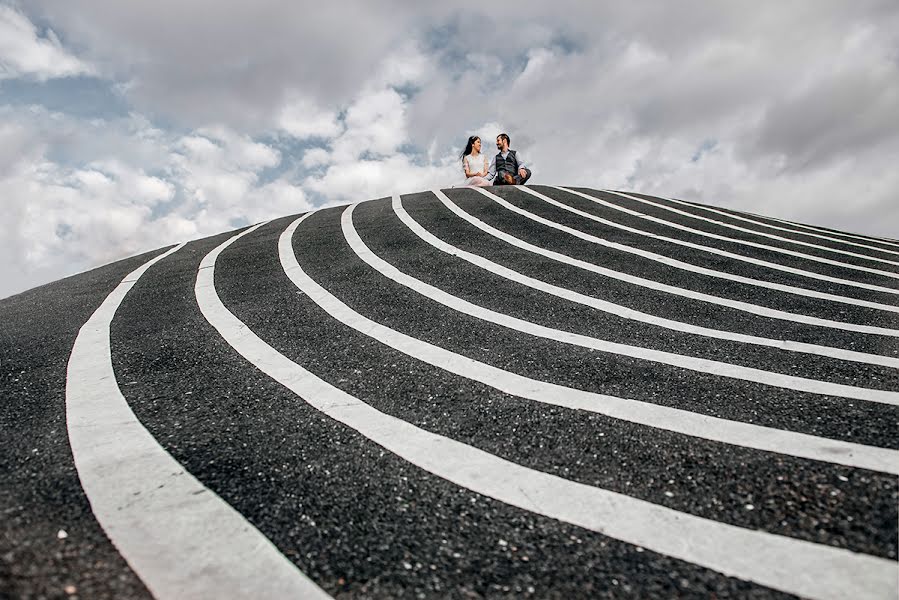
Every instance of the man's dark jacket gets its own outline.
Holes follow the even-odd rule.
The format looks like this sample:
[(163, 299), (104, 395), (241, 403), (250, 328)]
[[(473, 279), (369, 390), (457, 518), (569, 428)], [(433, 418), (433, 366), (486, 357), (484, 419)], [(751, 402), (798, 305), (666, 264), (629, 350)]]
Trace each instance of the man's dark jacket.
[(493, 181), (494, 185), (502, 185), (506, 184), (503, 178), (503, 172), (511, 174), (514, 179), (516, 184), (523, 184), (531, 177), (531, 171), (525, 167), (527, 175), (524, 179), (519, 176), (519, 164), (517, 158), (516, 151), (510, 149), (507, 154), (506, 158), (503, 157), (501, 152), (496, 155), (495, 162), (496, 175)]

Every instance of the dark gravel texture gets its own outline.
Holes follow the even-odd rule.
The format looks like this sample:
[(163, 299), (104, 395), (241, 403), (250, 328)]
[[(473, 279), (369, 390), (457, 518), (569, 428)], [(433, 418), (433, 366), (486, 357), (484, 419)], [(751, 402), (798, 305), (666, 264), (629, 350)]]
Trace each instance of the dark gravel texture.
[[(842, 237), (825, 232), (803, 230), (783, 223), (735, 212), (729, 212), (728, 214), (747, 218), (790, 230), (774, 229), (728, 216), (673, 202), (669, 200), (638, 193), (624, 192), (630, 195), (639, 197), (695, 215), (736, 226), (793, 240), (898, 262), (899, 258), (895, 253), (899, 248), (887, 246), (876, 241)], [(856, 264), (852, 258), (845, 255), (830, 253), (819, 254), (815, 251), (815, 255), (842, 260), (841, 256), (851, 263)], [(792, 244), (778, 245), (780, 247), (811, 253), (812, 249), (806, 246)], [(856, 263), (879, 268), (896, 271), (895, 267), (876, 262), (867, 263), (861, 262)], [(747, 237), (753, 241), (766, 244), (777, 241), (760, 235), (759, 238)], [(678, 221), (685, 224), (696, 223), (700, 225), (703, 221), (686, 217), (686, 221)], [(661, 210), (657, 215), (663, 218), (663, 214), (677, 215), (669, 211)], [(858, 247), (852, 244), (864, 244), (876, 249)], [(814, 235), (828, 236), (836, 239), (820, 239)], [(725, 227), (724, 231), (737, 231)], [(713, 207), (717, 210), (725, 210), (718, 207)], [(893, 252), (884, 252), (889, 249)]]
[[(823, 263), (766, 249), (747, 246), (736, 242), (725, 241), (681, 230), (612, 209), (567, 192), (537, 187), (537, 191), (554, 198), (567, 205), (621, 224), (659, 234), (667, 237), (762, 260), (801, 270), (864, 283), (899, 289), (899, 279), (837, 265)], [(676, 222), (678, 218), (683, 225), (732, 238), (750, 240), (770, 246), (792, 250), (799, 250), (787, 243), (769, 239), (761, 239), (751, 235), (708, 224), (704, 227), (695, 227), (691, 219), (649, 207), (638, 202), (612, 194), (598, 192), (599, 197), (612, 203), (644, 214), (655, 209), (654, 215), (667, 221)], [(803, 253), (871, 268), (878, 268), (874, 264), (845, 256), (840, 257), (820, 251), (816, 254), (809, 248), (804, 248)], [(660, 240), (658, 244), (667, 244), (668, 248), (663, 254), (670, 255), (684, 251), (714, 256), (711, 254)], [(728, 261), (767, 273), (764, 278), (772, 279), (772, 274), (782, 272), (768, 267), (750, 265), (746, 262), (727, 258)], [(798, 286), (804, 280), (813, 284), (816, 280), (803, 275), (785, 274), (796, 279)], [(583, 217), (569, 213), (587, 223), (596, 223)], [(882, 265), (887, 272), (895, 272), (887, 265)], [(588, 194), (591, 190), (571, 188)], [(850, 286), (836, 284), (841, 288), (854, 289)], [(531, 196), (536, 202), (552, 206)], [(564, 212), (569, 212), (557, 207), (551, 207)], [(893, 304), (897, 298), (892, 295)], [(883, 294), (886, 299), (891, 295)], [(647, 237), (630, 234), (635, 237)]]
[[(802, 245), (741, 231), (676, 213), (615, 194), (580, 188), (578, 191), (599, 197), (618, 206), (693, 229), (741, 241), (745, 241), (835, 261), (899, 274), (899, 266)], [(715, 239), (640, 219), (660, 233), (677, 232), (673, 237), (763, 259), (813, 271), (818, 267), (818, 263), (778, 252)], [(756, 226), (710, 213), (705, 213), (698, 216), (724, 221), (737, 226), (789, 238), (789, 234)], [(840, 250), (864, 254), (867, 250), (835, 245), (825, 240), (805, 239), (795, 235), (792, 239), (824, 246), (831, 245)], [(659, 200), (651, 196), (636, 194), (628, 195), (647, 199), (690, 212), (682, 206)], [(860, 271), (836, 267), (848, 278), (854, 278)], [(569, 198), (578, 198), (580, 205), (601, 206), (572, 194)], [(871, 251), (870, 255), (888, 260), (897, 260), (889, 256)], [(880, 280), (889, 287), (897, 287), (895, 283), (890, 286), (890, 278)]]
[[(886, 516), (893, 511), (896, 495), (894, 478), (870, 473), (853, 482), (861, 486), (854, 491), (833, 489), (847, 469), (694, 439), (589, 413), (559, 408), (517, 398), (416, 361), (338, 323), (313, 306), (306, 308), (297, 299), (297, 290), (281, 272), (276, 256), (260, 253), (257, 260), (247, 261), (248, 250), (233, 249), (233, 262), (223, 262), (221, 294), (234, 294), (236, 314), (280, 351), (333, 384), (388, 413), (445, 436), (452, 437), (530, 467), (638, 497), (710, 518), (829, 544), (832, 533), (855, 549), (892, 556), (895, 552), (893, 536), (885, 532), (880, 550), (867, 544), (873, 532), (863, 525), (856, 548), (845, 533), (864, 521), (872, 505), (880, 506)], [(276, 306), (293, 305), (276, 318), (252, 309), (265, 296)], [(250, 279), (258, 296), (245, 300), (243, 288)], [(827, 506), (833, 501), (857, 502), (856, 508)], [(838, 524), (830, 515), (834, 511), (849, 518)], [(255, 280), (273, 282), (263, 290), (255, 286)], [(745, 510), (745, 504), (764, 505), (767, 509)], [(636, 464), (653, 466), (642, 473), (634, 470)], [(298, 240), (309, 233), (303, 225), (297, 233)], [(879, 528), (891, 529), (888, 515)], [(227, 278), (224, 273), (233, 271), (241, 275)], [(832, 525), (818, 528), (825, 520)], [(305, 253), (299, 258), (306, 267)]]
[[(886, 237), (878, 237), (862, 234), (850, 232), (845, 232), (818, 225), (810, 225), (815, 228), (809, 232), (813, 233), (827, 235), (835, 235), (835, 237), (847, 237), (852, 241), (875, 245), (890, 250), (896, 250), (896, 244), (899, 244), (899, 239)], [(716, 209), (732, 214), (749, 218), (776, 226), (790, 228), (802, 232), (809, 231), (788, 222), (784, 223), (772, 218), (761, 215), (740, 211), (725, 207), (719, 206), (709, 205)], [(688, 201), (682, 198), (677, 198), (695, 206), (700, 206), (703, 204), (693, 201)], [(628, 192), (624, 190), (615, 190)], [(652, 196), (646, 196), (652, 198)]]
[[(895, 313), (786, 293), (690, 272), (624, 252), (608, 248), (574, 237), (511, 212), (471, 189), (446, 190), (447, 195), (466, 211), (502, 231), (512, 232), (524, 241), (608, 268), (666, 284), (782, 310), (834, 320), (899, 329), (899, 313)], [(671, 257), (692, 264), (756, 279), (887, 304), (897, 305), (898, 296), (816, 280), (756, 266), (646, 237), (633, 234), (597, 223), (546, 203), (519, 190), (500, 187), (494, 193), (517, 205), (543, 217), (608, 240)], [(565, 193), (544, 189), (548, 196)]]
[[(94, 517), (79, 482), (67, 436), (65, 408), (66, 369), (70, 353), (80, 327), (127, 274), (160, 252), (151, 252), (46, 285), (0, 301), (0, 437), (3, 441), (0, 453), (0, 597), (21, 599), (72, 598), (65, 589), (71, 585), (80, 599), (149, 598), (149, 593), (117, 552)], [(60, 540), (59, 531), (68, 535)]]
[[(407, 212), (426, 229), (449, 244), (486, 257), (509, 268), (546, 282), (646, 313), (695, 325), (777, 339), (783, 339), (850, 349), (868, 353), (899, 357), (899, 339), (887, 336), (865, 334), (765, 317), (624, 282), (597, 274), (519, 249), (484, 232), (456, 216), (446, 208), (430, 193), (403, 196), (403, 205)], [(662, 277), (665, 283), (695, 290), (695, 278), (703, 283), (701, 290), (727, 297), (757, 292), (757, 288), (741, 284), (726, 285), (720, 290), (712, 288), (716, 279), (682, 273), (680, 281), (673, 280), (671, 269), (650, 273)], [(759, 304), (819, 317), (821, 301), (809, 299), (796, 306), (794, 295), (773, 291), (766, 291), (757, 299)], [(594, 245), (563, 235), (550, 235), (554, 240), (554, 249), (567, 254), (594, 249)], [(635, 263), (629, 255), (621, 256), (614, 253), (596, 264), (628, 273)], [(848, 315), (841, 315), (846, 322), (866, 323), (865, 319), (876, 319), (882, 312), (863, 309)], [(541, 233), (541, 225), (522, 232), (530, 236)], [(526, 225), (528, 221), (515, 221), (519, 225)], [(781, 307), (773, 305), (779, 300)]]
[[(834, 438), (890, 447), (897, 446), (896, 425), (897, 407), (793, 391), (762, 384), (747, 382), (582, 348), (517, 332), (452, 310), (384, 277), (359, 259), (341, 237), (339, 209), (314, 214), (298, 231), (296, 245), (308, 273), (351, 307), (382, 324), (486, 363), (530, 377), (572, 387), (676, 407), (721, 417)], [(360, 206), (360, 222), (364, 222), (364, 214), (370, 205)], [(376, 232), (363, 229), (359, 232), (368, 239)]]
[[(115, 369), (129, 403), (154, 436), (194, 475), (243, 514), (325, 590), (339, 597), (498, 597), (502, 596), (644, 598), (691, 597), (781, 597), (772, 591), (522, 511), (466, 491), (409, 465), (346, 427), (324, 416), (252, 367), (227, 346), (199, 314), (192, 292), (196, 269), (202, 256), (222, 237), (193, 244), (147, 273), (124, 303), (113, 326)], [(276, 237), (288, 222), (282, 220), (225, 253), (215, 276), (226, 304), (241, 318), (249, 316), (287, 334), (300, 348), (308, 348), (308, 335), (324, 335), (321, 323), (297, 319), (302, 306), (320, 312), (293, 290), (286, 298), (272, 293), (270, 278), (258, 270), (259, 261), (272, 261)], [(378, 374), (367, 383), (374, 388), (390, 384)], [(344, 356), (321, 358), (337, 367)], [(343, 351), (353, 355), (358, 349), (344, 346)]]
[[(395, 215), (388, 202), (370, 202), (356, 209), (355, 224), (362, 238), (375, 254), (397, 267), (400, 271), (477, 305), (547, 327), (588, 336), (606, 341), (730, 363), (779, 373), (847, 385), (899, 391), (899, 369), (856, 362), (685, 333), (610, 314), (515, 283), (436, 249), (409, 230)], [(547, 272), (549, 259), (538, 258), (536, 266), (528, 264), (533, 254), (506, 244), (505, 255), (513, 254), (526, 267), (521, 271), (536, 277), (541, 269)], [(878, 352), (899, 357), (899, 342), (880, 336), (864, 336), (869, 338), (878, 337)], [(749, 328), (744, 333), (782, 339), (782, 335), (769, 326), (760, 332)], [(470, 247), (470, 251), (481, 256), (492, 257), (491, 250), (498, 250), (491, 244), (486, 248)], [(435, 231), (438, 237), (449, 239), (453, 232)], [(706, 326), (721, 329), (722, 323), (707, 322)], [(566, 280), (555, 284), (570, 290)], [(838, 338), (832, 346), (843, 347)]]
[[(191, 243), (150, 269), (127, 295), (111, 326), (112, 357), (117, 380), (134, 413), (169, 453), (243, 515), (328, 593), (340, 598), (538, 597), (543, 598), (778, 598), (786, 595), (485, 498), (411, 465), (356, 432), (320, 413), (241, 358), (201, 316), (194, 295), (196, 272), (202, 258), (233, 232)], [(284, 217), (241, 239), (220, 256), (215, 283), (225, 305), (273, 347), (322, 378), (382, 411), (426, 429), (535, 469), (718, 521), (888, 558), (897, 558), (899, 478), (697, 439), (597, 415), (518, 398), (410, 358), (334, 320), (291, 284), (278, 262), (277, 238), (295, 217)], [(158, 250), (0, 301), (0, 421), (4, 442), (0, 462), (0, 598), (148, 598), (148, 592), (116, 551), (92, 515), (72, 461), (65, 425), (65, 368), (78, 329), (121, 279)], [(493, 365), (536, 379), (763, 425), (899, 449), (899, 408), (789, 391), (585, 349), (524, 334), (458, 313), (383, 277), (356, 257), (341, 235), (339, 207), (315, 214), (298, 229), (293, 248), (308, 274), (352, 308), (389, 327)], [(436, 250), (408, 231), (384, 199), (359, 205), (354, 220), (360, 235), (374, 252), (404, 272), (482, 306), (547, 326), (608, 340), (863, 387), (899, 390), (896, 371), (715, 340), (622, 319), (521, 286)], [(403, 197), (409, 214), (441, 239), (538, 279), (659, 316), (705, 326), (897, 356), (896, 339), (788, 323), (621, 283), (519, 250), (464, 223), (428, 193)], [(446, 191), (466, 210), (500, 229), (543, 247), (668, 284), (825, 318), (898, 327), (899, 315), (796, 296), (697, 275), (584, 242), (513, 214), (471, 190)], [(579, 229), (718, 269), (882, 302), (888, 296), (799, 278), (612, 230), (509, 188), (492, 189), (509, 201)], [(730, 230), (682, 217), (684, 224), (730, 235)], [(620, 214), (585, 201), (590, 211), (619, 221)], [(576, 196), (536, 187), (574, 206)], [(638, 218), (637, 227), (662, 232), (662, 227)], [(830, 275), (847, 270), (820, 265)]]

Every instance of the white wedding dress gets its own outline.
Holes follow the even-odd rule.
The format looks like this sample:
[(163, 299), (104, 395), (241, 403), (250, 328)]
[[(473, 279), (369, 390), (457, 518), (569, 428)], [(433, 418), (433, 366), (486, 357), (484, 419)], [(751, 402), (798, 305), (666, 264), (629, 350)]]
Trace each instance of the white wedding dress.
[[(486, 155), (482, 153), (475, 156), (471, 154), (467, 155), (463, 158), (463, 175), (464, 175), (466, 165), (469, 172), (475, 173), (480, 172), (487, 172), (489, 165)], [(490, 181), (484, 177), (478, 175), (466, 178), (462, 185), (467, 186), (487, 186), (492, 185)]]

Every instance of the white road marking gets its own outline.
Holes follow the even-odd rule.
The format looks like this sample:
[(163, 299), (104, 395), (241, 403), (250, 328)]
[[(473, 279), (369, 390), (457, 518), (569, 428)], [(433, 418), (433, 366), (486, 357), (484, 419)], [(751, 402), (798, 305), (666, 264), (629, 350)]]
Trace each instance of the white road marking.
[[(843, 236), (849, 238), (863, 240), (895, 247), (899, 247), (899, 243), (893, 238), (877, 237), (865, 236), (833, 231), (826, 229), (815, 227), (771, 217), (766, 217), (774, 221), (800, 228), (834, 235)], [(761, 215), (753, 215), (756, 216), (763, 216)]]
[[(718, 249), (661, 235), (620, 224), (574, 208), (521, 185), (522, 190), (553, 205), (588, 219), (640, 235), (740, 261), (813, 279), (890, 294), (899, 294), (899, 289), (834, 277)], [(609, 206), (621, 211), (632, 213), (642, 218), (711, 238), (718, 238), (748, 246), (753, 246), (776, 251), (782, 254), (793, 255), (812, 261), (829, 264), (856, 270), (874, 273), (885, 277), (899, 279), (899, 273), (868, 268), (782, 249), (777, 249), (752, 242), (737, 240), (693, 229), (621, 207), (590, 195), (557, 186), (547, 186), (571, 194), (576, 195), (600, 204)], [(625, 196), (617, 192), (612, 192), (618, 195)]]
[(163, 600), (211, 598), (329, 598), (277, 550), (275, 546), (234, 509), (198, 481), (160, 446), (132, 412), (117, 385), (112, 365), (109, 334), (111, 320), (126, 294), (149, 267), (181, 248), (183, 244), (156, 257), (126, 276), (82, 327), (76, 339), (68, 364), (66, 392), (67, 430), (78, 474), (95, 516), (124, 559), (156, 598)]
[[(492, 236), (517, 247), (553, 260), (625, 282), (667, 293), (731, 308), (761, 316), (842, 330), (888, 336), (899, 337), (899, 330), (841, 322), (782, 311), (748, 303), (724, 298), (660, 283), (609, 269), (536, 246), (497, 229), (464, 211), (449, 199), (441, 190), (431, 190), (443, 204), (459, 217)], [(600, 241), (614, 247), (618, 245), (611, 242)], [(735, 277), (728, 274), (720, 274), (725, 278)], [(888, 310), (894, 307), (882, 305)], [(627, 252), (633, 250), (625, 246)], [(899, 312), (897, 307), (894, 312)]]
[[(428, 473), (498, 501), (735, 577), (794, 594), (816, 599), (877, 598), (896, 593), (896, 562), (841, 549), (717, 522), (674, 510), (614, 492), (581, 484), (516, 464), (450, 438), (434, 434), (379, 411), (307, 371), (264, 342), (222, 304), (214, 288), (215, 260), (228, 241), (205, 257), (197, 274), (196, 298), (204, 316), (240, 355), (318, 410)], [(305, 277), (298, 265), (292, 270), (294, 277)]]
[[(890, 293), (899, 294), (899, 289), (867, 284), (847, 279), (837, 278), (750, 257), (656, 234), (616, 223), (579, 210), (527, 188), (522, 189), (554, 205), (584, 217), (635, 233), (683, 246), (727, 257), (732, 259), (794, 274), (813, 279), (818, 279), (855, 287)], [(870, 273), (893, 279), (899, 279), (899, 273), (881, 270), (843, 262), (749, 241), (736, 239), (692, 228), (625, 208), (597, 197), (570, 189), (556, 186), (547, 186), (564, 192), (582, 197), (596, 203), (642, 219), (711, 239), (718, 239), (744, 246), (758, 248), (780, 254), (798, 257), (808, 261), (837, 266), (842, 268)], [(616, 195), (633, 199), (634, 197), (618, 192), (610, 192)]]
[(727, 340), (764, 346), (782, 350), (804, 353), (850, 361), (899, 368), (899, 358), (871, 354), (827, 346), (779, 339), (772, 339), (693, 325), (656, 316), (592, 297), (530, 277), (482, 257), (451, 245), (438, 238), (415, 221), (404, 209), (399, 195), (394, 195), (392, 201), (393, 210), (401, 221), (416, 235), (427, 243), (443, 252), (462, 259), (487, 271), (509, 280), (546, 293), (614, 315), (686, 333)]
[[(879, 303), (826, 293), (808, 289), (744, 277), (721, 271), (712, 270), (658, 254), (617, 243), (556, 223), (520, 208), (481, 188), (472, 188), (476, 191), (486, 196), (501, 206), (515, 213), (588, 242), (629, 253), (682, 270), (774, 290), (847, 304), (899, 313), (899, 306)], [(527, 190), (526, 186), (519, 186), (523, 190)], [(615, 224), (610, 222), (613, 226), (624, 227)], [(432, 190), (436, 195), (439, 190)]]
[[(836, 242), (842, 244), (873, 250), (884, 253), (899, 255), (899, 251), (890, 250), (885, 248), (858, 243), (846, 239), (781, 227), (735, 214), (716, 209), (710, 206), (695, 204), (672, 198), (666, 198), (667, 200), (680, 205), (713, 213), (744, 222), (775, 230)], [(767, 234), (751, 229), (738, 228), (738, 229), (765, 236)], [(795, 243), (803, 243), (792, 239), (772, 236), (776, 239), (783, 239)], [(710, 219), (709, 221), (718, 224), (727, 225), (719, 221)], [(686, 212), (690, 217), (701, 218), (694, 214)], [(652, 202), (661, 208), (668, 208), (663, 205)], [(858, 254), (857, 256), (873, 258), (867, 255)], [(812, 244), (813, 247), (830, 248), (825, 246), (819, 246)]]
[[(763, 218), (794, 227), (847, 238), (863, 240), (868, 242), (884, 244), (890, 246), (899, 247), (897, 240), (890, 238), (861, 235), (857, 235), (808, 225), (778, 218), (742, 211), (739, 214), (747, 214), (751, 216)], [(700, 206), (702, 205), (690, 202), (685, 202), (691, 206)]]
[(382, 275), (432, 300), (461, 313), (523, 333), (572, 345), (673, 366), (699, 372), (804, 392), (861, 400), (899, 406), (899, 392), (857, 387), (805, 378), (739, 365), (613, 342), (543, 326), (480, 306), (455, 296), (406, 274), (373, 253), (359, 237), (352, 223), (353, 203), (344, 212), (341, 220), (344, 235), (349, 245), (359, 258)]
[[(650, 200), (629, 194), (610, 190), (601, 190), (607, 193), (623, 197), (651, 206), (677, 214), (730, 229), (758, 236), (853, 257), (898, 266), (899, 262), (869, 255), (793, 239), (766, 232), (751, 229), (699, 215)], [(751, 242), (726, 237), (704, 232), (707, 236), (760, 248), (778, 251), (800, 257), (807, 257), (808, 255), (796, 253)], [(636, 216), (653, 220), (656, 218), (636, 211), (630, 211)], [(707, 210), (728, 216), (733, 216), (707, 207), (703, 207)], [(566, 187), (551, 186), (568, 192), (574, 191)], [(690, 206), (685, 203), (672, 199), (667, 200), (686, 206)], [(668, 223), (672, 226), (677, 226), (662, 219), (658, 219), (663, 223)], [(748, 219), (739, 218), (745, 221), (754, 222)], [(695, 231), (687, 227), (687, 231)]]
[(708, 416), (666, 406), (590, 392), (528, 378), (475, 360), (391, 329), (362, 315), (342, 302), (309, 277), (299, 265), (291, 243), (293, 235), (305, 216), (292, 223), (282, 234), (279, 241), (279, 254), (283, 269), (294, 285), (331, 316), (345, 325), (415, 359), (515, 396), (551, 405), (603, 414), (613, 418), (713, 441), (824, 462), (843, 465), (899, 475), (899, 451), (824, 438)]

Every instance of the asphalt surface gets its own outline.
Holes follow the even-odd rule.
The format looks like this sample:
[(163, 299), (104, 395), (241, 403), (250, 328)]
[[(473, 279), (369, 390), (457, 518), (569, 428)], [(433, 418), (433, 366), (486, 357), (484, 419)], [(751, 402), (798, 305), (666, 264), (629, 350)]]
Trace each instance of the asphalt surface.
[[(516, 236), (541, 247), (566, 253), (563, 249), (569, 248), (572, 256), (603, 266), (610, 262), (627, 265), (627, 273), (660, 282), (702, 292), (709, 291), (724, 297), (776, 308), (787, 302), (797, 312), (845, 322), (872, 324), (894, 328), (899, 327), (899, 314), (886, 312), (843, 303), (825, 302), (798, 295), (791, 295), (788, 300), (768, 289), (700, 274), (690, 273), (661, 263), (564, 235), (548, 227), (535, 228), (533, 221), (523, 216), (514, 214), (494, 203), (484, 203), (480, 195), (470, 190), (459, 190), (450, 195), (466, 210), (502, 230), (515, 231)], [(603, 225), (540, 201), (524, 193), (500, 189), (496, 192), (512, 203), (553, 221), (579, 230), (589, 230), (592, 234), (612, 242), (621, 243), (693, 264), (737, 274), (744, 277), (871, 301), (895, 304), (895, 296), (807, 278), (746, 263), (735, 263), (728, 259), (644, 236), (636, 236), (620, 229)], [(544, 188), (547, 196), (564, 193)], [(610, 211), (610, 220), (617, 220), (617, 213)], [(643, 288), (630, 292), (639, 295), (645, 293)], [(653, 230), (644, 223), (640, 223), (642, 229)], [(573, 197), (565, 195), (566, 202)]]
[[(350, 598), (442, 597), (779, 598), (789, 594), (497, 501), (418, 468), (352, 429), (324, 415), (236, 352), (203, 316), (193, 291), (201, 260), (233, 233), (192, 242), (150, 268), (127, 293), (110, 326), (111, 358), (119, 389), (140, 422), (186, 470), (236, 510), (328, 595)], [(295, 216), (265, 224), (225, 249), (215, 267), (215, 290), (229, 311), (271, 347), (329, 384), (393, 417), (529, 468), (629, 496), (688, 515), (892, 561), (897, 570), (899, 479), (893, 475), (727, 444), (521, 398), (427, 364), (367, 336), (330, 316), (290, 281), (279, 260), (278, 239)], [(145, 598), (151, 595), (96, 521), (79, 482), (66, 430), (66, 364), (79, 328), (126, 274), (159, 252), (120, 262), (0, 301), (0, 416), (5, 448), (0, 458), (0, 597), (19, 598)], [(378, 273), (353, 252), (341, 229), (342, 206), (318, 211), (299, 226), (291, 242), (299, 265), (313, 280), (358, 313), (399, 332), (508, 371), (542, 381), (751, 424), (887, 449), (899, 449), (899, 406), (791, 390), (575, 346), (511, 330), (449, 308)], [(371, 252), (403, 272), (469, 302), (543, 326), (618, 343), (857, 387), (899, 392), (899, 370), (683, 333), (598, 311), (515, 283), (433, 248), (410, 231), (394, 213), (389, 197), (359, 204), (352, 223)], [(414, 220), (443, 241), (540, 280), (657, 316), (712, 328), (899, 358), (899, 339), (766, 318), (617, 281), (539, 256), (498, 240), (456, 217), (430, 193), (403, 195), (403, 205)], [(445, 190), (464, 211), (524, 241), (611, 269), (686, 289), (837, 321), (899, 329), (899, 314), (806, 297), (700, 275), (587, 242), (513, 213), (471, 189)], [(510, 187), (489, 190), (529, 212), (593, 235), (715, 270), (898, 306), (897, 296), (839, 285), (743, 263), (599, 224)], [(535, 190), (580, 210), (647, 231), (823, 274), (899, 288), (897, 280), (691, 234), (622, 213), (558, 190), (535, 185)], [(615, 195), (577, 188), (632, 210), (712, 233), (895, 272), (899, 268), (752, 235), (679, 215)], [(772, 233), (757, 226), (646, 196), (640, 196), (702, 216)], [(794, 239), (889, 259), (890, 255), (786, 233)]]
[(67, 598), (66, 588), (83, 598), (150, 598), (141, 582), (127, 567), (94, 518), (78, 479), (67, 437), (65, 413), (66, 364), (79, 328), (125, 275), (156, 253), (138, 256), (0, 300), (0, 428), (2, 435), (0, 466), (0, 596), (10, 598)]
[[(740, 242), (750, 242), (771, 247), (847, 263), (853, 265), (883, 270), (899, 274), (899, 266), (829, 251), (804, 245), (795, 245), (788, 242), (735, 229), (693, 218), (615, 194), (593, 191), (593, 195), (616, 204), (621, 207), (692, 229), (729, 238), (736, 241), (719, 240), (673, 228), (658, 228), (659, 232), (671, 237), (739, 253), (746, 252)], [(752, 248), (751, 256), (802, 269), (858, 280), (858, 271), (827, 266), (825, 271), (819, 271), (821, 263), (769, 250)], [(630, 225), (637, 227), (643, 222), (643, 229), (648, 220), (627, 216)], [(792, 239), (819, 245), (815, 239), (786, 235)], [(868, 256), (890, 260), (890, 255), (871, 251)], [(580, 207), (597, 205), (574, 195)], [(724, 218), (720, 221), (742, 227), (747, 224)], [(696, 211), (684, 211), (700, 216), (717, 219), (718, 215), (700, 214)], [(848, 251), (855, 250), (833, 243), (830, 248)], [(888, 283), (889, 279), (872, 278), (871, 283)], [(651, 196), (628, 194), (635, 197), (657, 201)], [(672, 208), (685, 209), (672, 203), (658, 202)], [(766, 233), (779, 235), (784, 232), (762, 230)], [(591, 191), (578, 189), (587, 193)]]
[[(868, 241), (831, 235), (824, 231), (813, 231), (798, 229), (784, 231), (789, 225), (753, 216), (744, 215), (736, 212), (727, 213), (716, 207), (715, 212), (699, 209), (666, 199), (635, 193), (631, 193), (627, 195), (648, 200), (656, 204), (686, 212), (697, 217), (715, 220), (725, 224), (761, 232), (809, 244), (820, 245), (839, 250), (864, 254), (871, 257), (896, 261), (899, 248)], [(819, 253), (805, 244), (802, 249), (787, 244), (783, 245), (770, 237), (764, 236), (764, 240), (736, 231), (732, 228), (718, 229), (716, 225), (689, 217), (678, 222), (707, 231), (722, 232), (726, 235), (800, 251), (830, 258), (838, 258), (833, 252)], [(635, 203), (636, 210), (667, 219), (677, 213), (662, 209), (646, 210), (649, 206), (644, 203)], [(747, 218), (781, 228), (774, 229), (747, 222), (742, 218)], [(808, 232), (836, 238), (836, 240), (825, 240), (808, 236)], [(871, 266), (882, 264), (877, 261), (860, 261), (856, 264), (867, 264)], [(860, 243), (873, 246), (876, 250), (860, 248), (854, 244)], [(876, 251), (879, 246), (882, 250)]]
[[(869, 244), (880, 247), (887, 250), (896, 251), (899, 240), (892, 238), (880, 238), (854, 233), (850, 234), (819, 225), (798, 227), (793, 227), (794, 223), (764, 216), (757, 214), (745, 214), (735, 210), (722, 207), (715, 207), (716, 210), (735, 215), (742, 216), (774, 226), (792, 228), (800, 231), (826, 235), (833, 235), (853, 242)], [(678, 199), (676, 199), (694, 206), (704, 206), (704, 204)], [(648, 198), (655, 198), (655, 200), (665, 200), (649, 196), (642, 196)], [(801, 237), (799, 238), (808, 242), (808, 238)], [(700, 212), (707, 216), (705, 212), (700, 210)], [(784, 233), (778, 231), (779, 235)], [(640, 196), (640, 194), (632, 194)]]

